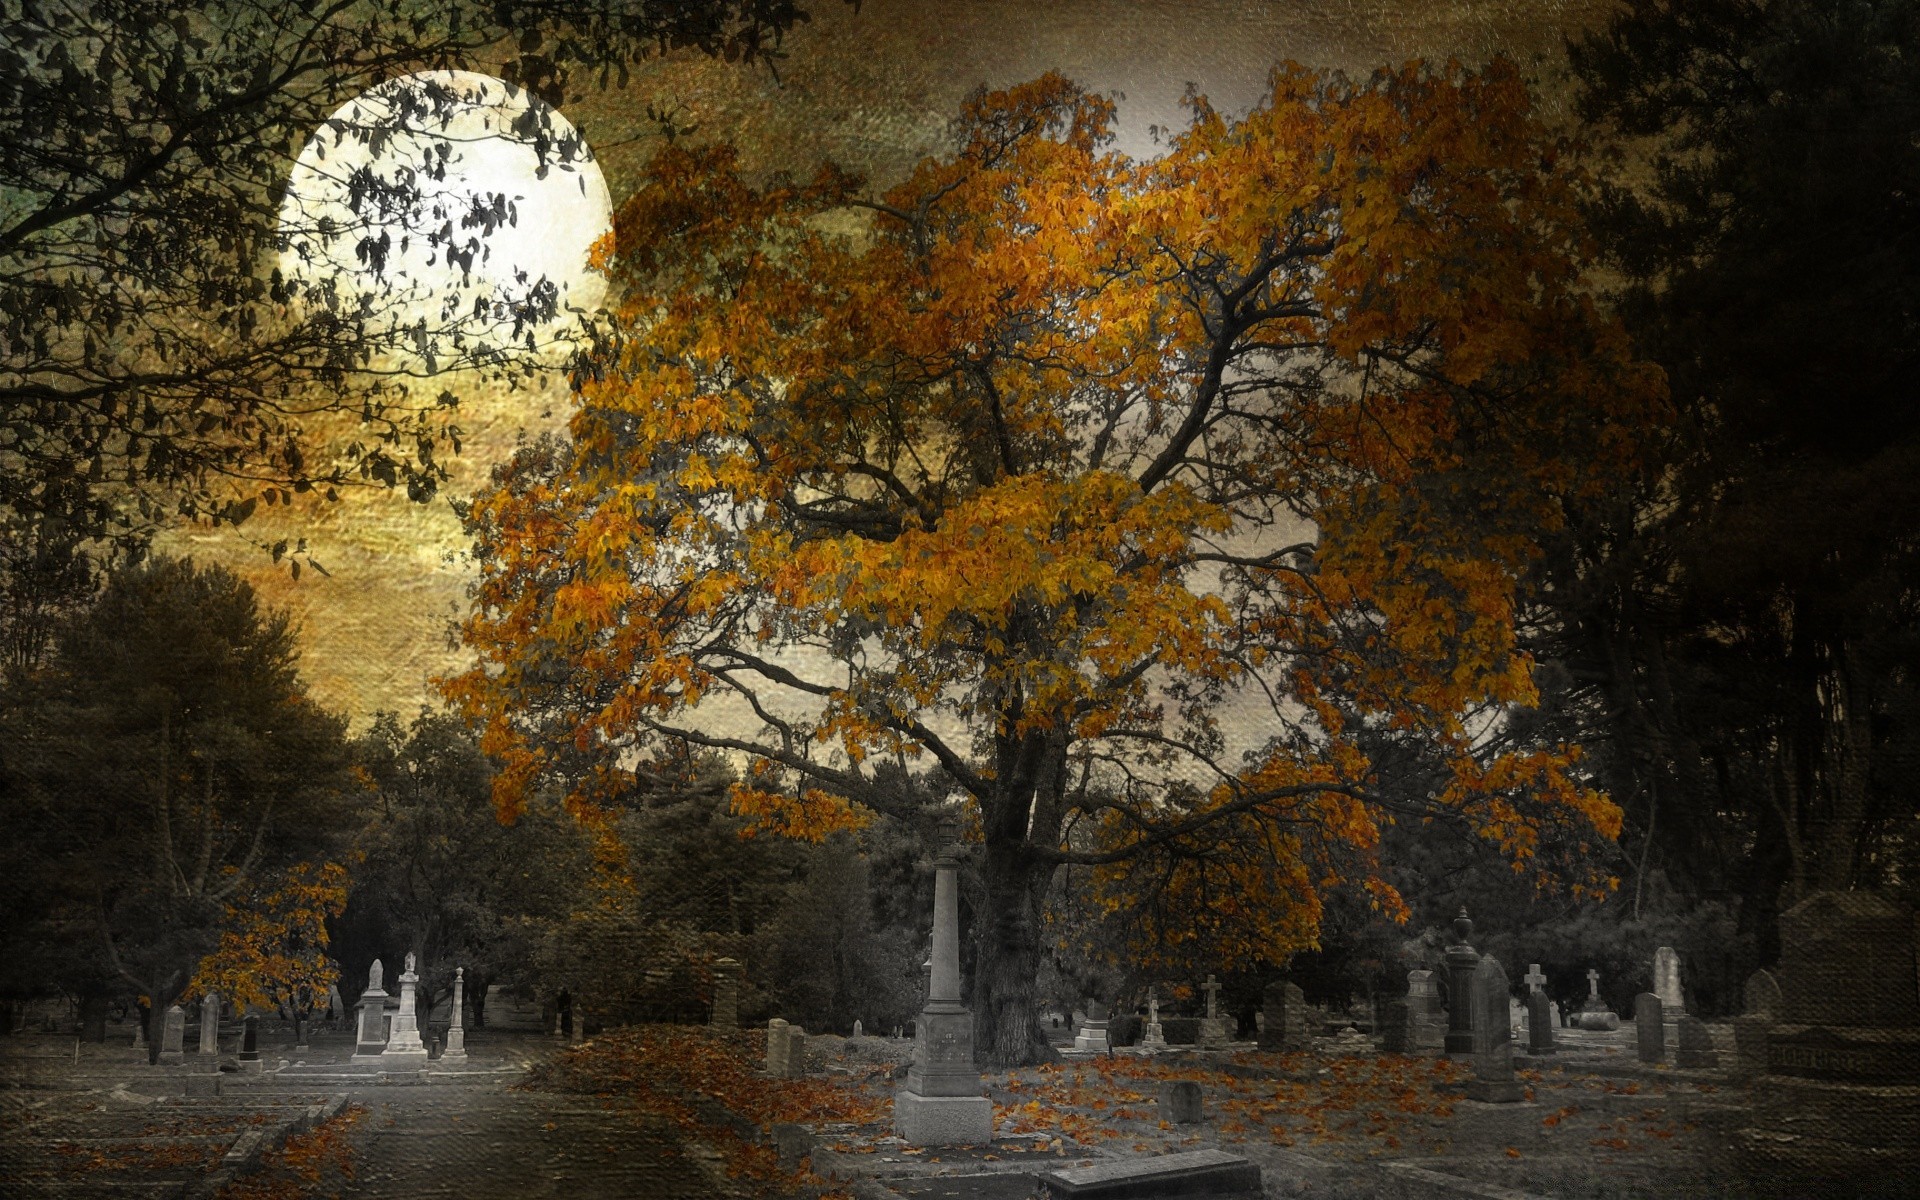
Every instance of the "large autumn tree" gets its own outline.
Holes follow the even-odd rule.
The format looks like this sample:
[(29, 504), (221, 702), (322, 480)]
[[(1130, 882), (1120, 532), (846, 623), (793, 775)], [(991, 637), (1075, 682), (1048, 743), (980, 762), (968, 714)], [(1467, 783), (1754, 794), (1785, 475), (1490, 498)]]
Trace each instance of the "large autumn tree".
[(611, 255), (625, 340), (584, 390), (568, 443), (530, 448), (468, 512), (484, 570), (465, 635), (483, 662), (449, 688), (485, 724), (504, 813), (543, 778), (565, 779), (586, 806), (651, 742), (666, 736), (738, 755), (750, 765), (734, 807), (776, 828), (813, 837), (876, 810), (908, 818), (899, 790), (876, 787), (876, 763), (930, 758), (971, 817), (981, 879), (973, 1000), (980, 1051), (997, 1064), (1045, 1057), (1034, 996), (1046, 889), (1064, 863), (1089, 866), (1097, 895), (1161, 914), (1150, 938), (1208, 937), (1231, 962), (1279, 956), (1313, 942), (1323, 892), (1345, 885), (1396, 911), (1375, 854), (1385, 822), (1460, 822), (1541, 883), (1600, 889), (1580, 851), (1618, 830), (1618, 811), (1578, 775), (1576, 748), (1514, 741), (1503, 713), (1535, 695), (1514, 635), (1515, 586), (1566, 500), (1637, 468), (1634, 428), (1661, 415), (1661, 384), (1580, 290), (1585, 247), (1559, 150), (1537, 127), (1517, 73), (1501, 62), (1478, 71), (1410, 66), (1359, 82), (1288, 66), (1249, 115), (1232, 121), (1195, 98), (1191, 126), (1150, 162), (1110, 151), (1111, 104), (1054, 75), (967, 103), (952, 147), (880, 197), (832, 168), (808, 184), (744, 179), (727, 147), (663, 151), (618, 219)]

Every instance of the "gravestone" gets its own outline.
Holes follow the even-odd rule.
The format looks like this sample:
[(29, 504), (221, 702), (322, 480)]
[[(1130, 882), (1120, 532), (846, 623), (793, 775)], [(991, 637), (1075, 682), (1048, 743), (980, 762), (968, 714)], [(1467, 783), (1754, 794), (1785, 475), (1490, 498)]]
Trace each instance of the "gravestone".
[(347, 1010), (337, 984), (329, 983), (327, 991), (327, 1016), (329, 1020), (337, 1021), (345, 1015)]
[(1525, 1027), (1528, 1017), (1528, 1011), (1525, 1003), (1517, 997), (1509, 995), (1509, 1010), (1508, 1023), (1510, 1029), (1518, 1030)]
[(714, 1028), (732, 1030), (738, 1028), (738, 997), (741, 963), (730, 957), (723, 957), (713, 962), (713, 998), (709, 1024)]
[(464, 967), (456, 967), (451, 999), (451, 1016), (445, 1046), (440, 1055), (442, 1059), (460, 1060), (468, 1057), (464, 1045), (464, 1024), (463, 1019), (464, 997)]
[(1202, 1090), (1198, 1082), (1181, 1080), (1165, 1080), (1158, 1085), (1158, 1104), (1160, 1119), (1171, 1124), (1192, 1124), (1202, 1121)]
[(1697, 1069), (1715, 1069), (1718, 1065), (1718, 1059), (1710, 1033), (1703, 1020), (1689, 1014), (1682, 1017), (1676, 1026), (1676, 1063), (1679, 1067)]
[(1408, 1000), (1398, 999), (1386, 1003), (1382, 1018), (1382, 1037), (1381, 1048), (1383, 1052), (1394, 1054), (1408, 1054), (1413, 1043), (1410, 1034), (1410, 1008)]
[(1224, 1048), (1230, 1040), (1224, 1021), (1220, 1017), (1218, 1007), (1218, 996), (1221, 986), (1210, 973), (1202, 987), (1206, 995), (1205, 1015), (1199, 1023), (1196, 1035), (1196, 1045), (1202, 1049), (1215, 1049)]
[(1469, 943), (1473, 923), (1464, 905), (1452, 922), (1456, 941), (1447, 947), (1444, 954), (1449, 992), (1448, 1024), (1442, 1051), (1448, 1057), (1470, 1057), (1473, 1052), (1471, 1000), (1473, 975), (1480, 957)]
[(1447, 1028), (1446, 1017), (1432, 970), (1417, 969), (1408, 972), (1408, 1022), (1409, 1052), (1415, 1054), (1439, 1053), (1443, 1050)]
[(1669, 1022), (1676, 1022), (1685, 1012), (1679, 957), (1671, 947), (1661, 946), (1656, 951), (1653, 966), (1653, 993), (1660, 999), (1663, 1013)]
[(244, 1019), (242, 1045), (238, 1057), (241, 1070), (251, 1072), (264, 1072), (264, 1064), (258, 1045), (258, 1017), (250, 1015)]
[(1157, 992), (1150, 986), (1148, 997), (1148, 1014), (1146, 1028), (1141, 1044), (1144, 1049), (1150, 1052), (1156, 1052), (1167, 1047), (1163, 1029), (1160, 1021), (1157, 1000)]
[(1761, 1074), (1766, 1070), (1767, 1038), (1769, 1031), (1777, 1021), (1781, 1005), (1780, 988), (1774, 976), (1766, 970), (1758, 970), (1749, 977), (1744, 989), (1744, 1013), (1732, 1021), (1735, 1047), (1733, 1073), (1743, 1079)]
[(1534, 990), (1529, 993), (1526, 1003), (1528, 1011), (1528, 1054), (1533, 1055), (1557, 1053), (1554, 1031), (1554, 1006), (1545, 991)]
[(806, 1032), (803, 1027), (796, 1025), (789, 1025), (786, 1031), (786, 1078), (803, 1078), (808, 1074), (811, 1066)]
[(201, 1000), (201, 1016), (199, 1036), (199, 1053), (210, 1059), (218, 1054), (218, 1027), (220, 1007), (218, 995), (209, 991)]
[(784, 1078), (787, 1074), (788, 1053), (787, 1022), (779, 1018), (769, 1019), (766, 1045), (765, 1068), (767, 1074), (775, 1078)]
[(1041, 1196), (1049, 1200), (1136, 1200), (1142, 1198), (1206, 1197), (1210, 1200), (1260, 1200), (1262, 1192), (1260, 1167), (1249, 1160), (1214, 1149), (1162, 1155), (1133, 1158), (1091, 1166), (1040, 1172), (1034, 1177)]
[(415, 1068), (424, 1067), (428, 1059), (428, 1051), (419, 1034), (416, 1004), (416, 990), (419, 979), (415, 967), (415, 955), (410, 951), (406, 956), (402, 973), (399, 980), (401, 986), (400, 1005), (391, 1027), (389, 1039), (381, 1055), (383, 1065)]
[(937, 830), (931, 962), (926, 1002), (916, 1026), (914, 1050), (906, 1081), (895, 1093), (894, 1122), (896, 1134), (913, 1146), (990, 1144), (993, 1132), (993, 1104), (984, 1091), (974, 1059), (973, 1016), (959, 1001), (962, 993), (960, 977), (957, 818), (948, 814), (940, 819)]
[(185, 1017), (184, 1011), (178, 1004), (168, 1006), (164, 1014), (163, 1033), (159, 1061), (163, 1063), (179, 1063), (184, 1061), (184, 1039)]
[(1581, 1029), (1599, 1031), (1610, 1031), (1618, 1029), (1620, 1022), (1619, 1016), (1608, 1008), (1598, 992), (1599, 973), (1597, 969), (1588, 969), (1589, 994), (1575, 1018), (1575, 1024)]
[(1474, 1076), (1467, 1082), (1466, 1093), (1469, 1098), (1492, 1103), (1510, 1103), (1524, 1100), (1524, 1087), (1516, 1077), (1512, 1059), (1511, 1028), (1508, 1022), (1509, 985), (1505, 972), (1495, 957), (1489, 955), (1478, 958), (1460, 1007), (1468, 1012), (1472, 1041), (1472, 1061)]
[(1311, 1018), (1302, 990), (1288, 979), (1280, 979), (1268, 984), (1263, 993), (1263, 1004), (1266, 1020), (1260, 1031), (1258, 1045), (1261, 1050), (1285, 1052), (1310, 1050), (1312, 1043)]
[(1661, 1063), (1665, 1061), (1665, 1030), (1661, 999), (1653, 993), (1643, 992), (1635, 997), (1634, 1022), (1638, 1060), (1644, 1063)]
[(864, 1029), (863, 1022), (857, 1017), (853, 1024), (852, 1037), (859, 1038), (864, 1036)]
[(1074, 1040), (1074, 1050), (1104, 1053), (1110, 1049), (1109, 1030), (1110, 1020), (1107, 1007), (1103, 1002), (1092, 1000), (1088, 1003), (1083, 1023)]
[(1538, 963), (1530, 964), (1528, 973), (1522, 977), (1528, 988), (1530, 994), (1541, 992), (1547, 980)]
[(1780, 916), (1779, 1021), (1765, 1034), (1766, 1072), (1751, 1088), (1757, 1102), (1752, 1127), (1744, 1133), (1748, 1152), (1765, 1165), (1852, 1176), (1869, 1167), (1920, 1167), (1920, 981), (1916, 975), (1916, 929), (1914, 912), (1884, 896), (1870, 891), (1815, 891)]
[(356, 1047), (352, 1059), (358, 1061), (377, 1060), (386, 1047), (386, 1003), (389, 995), (382, 989), (382, 966), (379, 959), (374, 959), (369, 972), (369, 983), (356, 1004)]

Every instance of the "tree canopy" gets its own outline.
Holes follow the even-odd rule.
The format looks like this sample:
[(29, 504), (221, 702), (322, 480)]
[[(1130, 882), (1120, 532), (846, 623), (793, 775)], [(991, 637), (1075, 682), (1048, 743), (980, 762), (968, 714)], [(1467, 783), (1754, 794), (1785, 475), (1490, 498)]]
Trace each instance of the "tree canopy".
[[(443, 331), (380, 324), (365, 307), (302, 305), (275, 265), (283, 189), (302, 143), (342, 104), (373, 85), (416, 71), (473, 65), (494, 71), (540, 100), (520, 135), (547, 155), (563, 153), (546, 114), (590, 86), (625, 80), (631, 62), (673, 47), (764, 62), (777, 57), (781, 35), (807, 14), (791, 0), (686, 0), (642, 2), (335, 0), (317, 5), (280, 0), (95, 0), (58, 4), (11, 0), (0, 9), (0, 285), (0, 531), (12, 537), (52, 519), (70, 540), (138, 533), (180, 516), (242, 521), (255, 505), (363, 479), (429, 496), (444, 475), (443, 448), (453, 436), (446, 394), (415, 395), (419, 367), (381, 367), (375, 356), (401, 336), (411, 345)], [(353, 187), (355, 221), (403, 209), (417, 182)], [(338, 444), (315, 444), (314, 424), (330, 413), (359, 422), (359, 434)], [(413, 120), (427, 125), (455, 99), (444, 88), (412, 93)], [(336, 132), (365, 144), (391, 131), (340, 126)], [(443, 364), (477, 361), (443, 347)], [(479, 196), (476, 213), (491, 212), (494, 198)]]
[(1679, 419), (1658, 449), (1666, 468), (1572, 521), (1540, 654), (1559, 660), (1630, 823), (1630, 844), (1644, 876), (1663, 872), (1689, 901), (1738, 898), (1743, 926), (1766, 942), (1774, 913), (1810, 888), (1895, 884), (1910, 878), (1916, 809), (1909, 780), (1919, 732), (1920, 419), (1912, 385), (1920, 263), (1911, 239), (1920, 175), (1912, 112), (1920, 89), (1920, 8), (1905, 0), (1716, 0), (1685, 4), (1640, 0), (1572, 49), (1584, 113), (1615, 153), (1593, 219), (1619, 280), (1618, 305), (1640, 345), (1669, 372)]
[[(1032, 1006), (1041, 895), (1058, 865), (1090, 864), (1114, 903), (1159, 904), (1154, 941), (1207, 935), (1233, 960), (1311, 945), (1323, 890), (1349, 884), (1390, 912), (1400, 905), (1374, 854), (1390, 820), (1461, 821), (1542, 884), (1601, 891), (1579, 851), (1618, 830), (1618, 811), (1580, 776), (1575, 747), (1510, 742), (1502, 713), (1535, 697), (1514, 633), (1515, 588), (1565, 504), (1638, 467), (1637, 427), (1662, 419), (1663, 386), (1580, 289), (1586, 245), (1561, 154), (1536, 126), (1519, 76), (1499, 62), (1479, 72), (1412, 65), (1359, 82), (1287, 67), (1248, 116), (1231, 121), (1194, 97), (1192, 123), (1157, 160), (1135, 163), (1108, 149), (1112, 105), (1053, 75), (967, 103), (953, 148), (880, 198), (832, 167), (807, 183), (742, 179), (726, 146), (666, 149), (615, 224), (624, 344), (583, 396), (567, 445), (530, 449), (469, 510), (484, 574), (464, 633), (483, 661), (448, 690), (485, 722), (503, 812), (542, 777), (566, 778), (585, 804), (635, 748), (665, 735), (747, 758), (736, 810), (809, 837), (896, 809), (899, 792), (874, 786), (875, 763), (925, 755), (969, 806), (985, 885), (974, 1003), (983, 1050), (1000, 1063), (1046, 1053)], [(1417, 785), (1381, 788), (1380, 765), (1400, 756)]]

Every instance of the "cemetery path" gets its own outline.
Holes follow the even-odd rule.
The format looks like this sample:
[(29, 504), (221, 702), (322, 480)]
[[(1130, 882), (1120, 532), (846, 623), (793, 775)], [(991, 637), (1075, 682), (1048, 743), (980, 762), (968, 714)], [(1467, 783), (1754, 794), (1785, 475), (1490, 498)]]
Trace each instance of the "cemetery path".
[(437, 1197), (513, 1196), (521, 1200), (563, 1196), (571, 1200), (642, 1197), (652, 1200), (714, 1200), (739, 1194), (720, 1177), (716, 1160), (663, 1122), (643, 1124), (633, 1114), (589, 1097), (514, 1090), (508, 1085), (518, 1076), (504, 1076), (473, 1083), (355, 1089), (352, 1099), (368, 1111), (354, 1131), (354, 1181), (341, 1195), (359, 1200)]

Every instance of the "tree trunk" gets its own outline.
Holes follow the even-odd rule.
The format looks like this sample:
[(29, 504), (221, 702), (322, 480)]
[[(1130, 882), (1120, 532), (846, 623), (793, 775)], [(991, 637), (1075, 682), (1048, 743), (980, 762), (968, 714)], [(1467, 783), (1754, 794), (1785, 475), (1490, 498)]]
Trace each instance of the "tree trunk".
[(999, 844), (989, 841), (984, 858), (985, 911), (976, 925), (976, 982), (972, 995), (976, 1060), (987, 1066), (1002, 1069), (1056, 1060), (1058, 1056), (1041, 1029), (1037, 983), (1040, 961), (1039, 935), (1042, 897), (1053, 866), (1026, 853), (1025, 843)]

